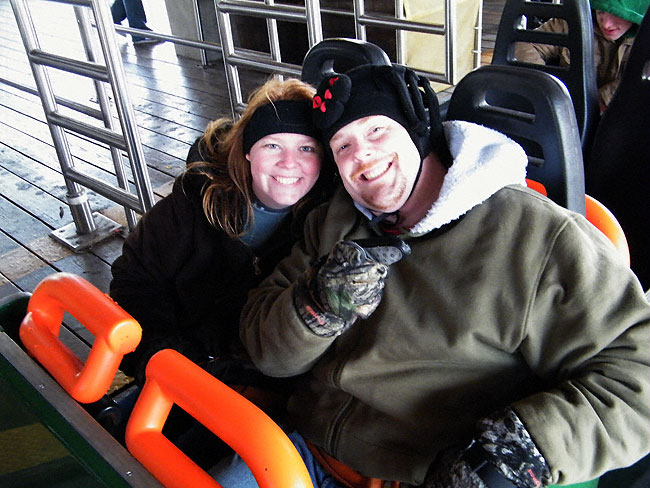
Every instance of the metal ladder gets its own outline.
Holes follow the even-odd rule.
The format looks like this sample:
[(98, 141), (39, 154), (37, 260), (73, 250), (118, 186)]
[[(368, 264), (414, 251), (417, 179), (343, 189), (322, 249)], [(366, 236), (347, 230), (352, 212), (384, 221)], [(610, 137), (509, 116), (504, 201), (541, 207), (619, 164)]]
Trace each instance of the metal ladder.
[[(276, 5), (274, 0), (267, 0), (254, 2), (250, 0), (214, 0), (216, 10), (218, 27), (222, 44), (222, 51), (233, 114), (239, 113), (244, 107), (238, 68), (250, 68), (278, 76), (289, 76), (300, 77), (300, 66), (282, 62), (278, 37), (277, 20), (307, 23), (309, 48), (323, 39), (321, 13), (353, 18), (356, 39), (367, 40), (366, 28), (370, 26), (394, 29), (396, 33), (396, 62), (403, 65), (406, 56), (404, 46), (404, 32), (416, 32), (445, 37), (445, 70), (441, 73), (419, 70), (415, 70), (432, 81), (452, 85), (458, 82), (456, 59), (453, 51), (456, 45), (456, 4), (454, 0), (444, 0), (444, 24), (440, 25), (412, 21), (404, 18), (404, 0), (395, 0), (395, 16), (367, 14), (364, 0), (353, 0), (353, 8), (352, 12), (333, 9), (325, 10), (321, 9), (320, 0), (305, 0), (305, 6)], [(257, 16), (266, 19), (270, 50), (270, 54), (235, 48), (230, 15)], [(480, 63), (481, 18), (479, 13), (477, 24), (473, 27), (476, 31), (474, 50), (474, 67), (478, 67)], [(196, 12), (198, 0), (194, 0)]]
[[(27, 0), (10, 0), (35, 81), (37, 93), (40, 97), (66, 185), (66, 197), (73, 219), (72, 223), (54, 231), (49, 235), (76, 252), (84, 250), (120, 229), (121, 225), (99, 213), (91, 210), (85, 187), (124, 206), (128, 226), (131, 231), (137, 222), (135, 212), (144, 213), (155, 203), (133, 109), (126, 88), (126, 77), (115, 37), (111, 13), (106, 0), (46, 0), (51, 2), (73, 5), (85, 53), (86, 60), (79, 60), (44, 51), (40, 46), (31, 12)], [(76, 168), (67, 137), (67, 131), (109, 145), (118, 186), (96, 178)], [(92, 79), (99, 109), (55, 96), (47, 68), (54, 68)], [(96, 119), (101, 122), (95, 125), (61, 112), (60, 105)], [(128, 157), (136, 194), (130, 192), (130, 185), (122, 155), (124, 151)], [(111, 88), (114, 101), (114, 112), (107, 91), (107, 84)], [(119, 121), (119, 131), (114, 120), (115, 110)]]

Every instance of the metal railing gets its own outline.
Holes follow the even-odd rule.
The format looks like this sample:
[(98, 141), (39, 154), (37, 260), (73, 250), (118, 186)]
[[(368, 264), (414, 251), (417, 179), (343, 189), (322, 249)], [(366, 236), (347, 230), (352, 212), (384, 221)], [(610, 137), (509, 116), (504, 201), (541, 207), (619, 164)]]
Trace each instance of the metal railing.
[[(133, 229), (137, 219), (135, 213), (144, 213), (153, 206), (154, 200), (133, 110), (128, 94), (124, 69), (114, 32), (139, 35), (200, 49), (202, 63), (206, 64), (206, 49), (222, 55), (233, 116), (237, 116), (245, 106), (240, 80), (239, 68), (247, 68), (279, 76), (301, 77), (301, 66), (282, 61), (277, 21), (306, 23), (309, 48), (323, 39), (322, 15), (353, 19), (356, 38), (367, 41), (367, 27), (378, 27), (395, 31), (396, 63), (405, 64), (404, 34), (409, 31), (445, 37), (444, 71), (437, 72), (415, 69), (421, 74), (434, 81), (451, 85), (457, 82), (455, 58), (456, 34), (456, 5), (454, 0), (444, 0), (444, 24), (438, 25), (413, 21), (405, 18), (403, 0), (394, 0), (395, 15), (366, 13), (364, 0), (353, 0), (352, 10), (321, 9), (320, 0), (305, 0), (305, 6), (276, 4), (274, 0), (213, 0), (221, 44), (204, 40), (198, 0), (192, 0), (198, 40), (115, 25), (105, 0), (41, 0), (73, 5), (87, 59), (82, 61), (49, 53), (41, 49), (31, 16), (27, 0), (10, 0), (36, 84), (36, 89), (0, 77), (1, 82), (40, 96), (67, 188), (66, 198), (73, 217), (73, 224), (53, 231), (52, 236), (74, 250), (82, 250), (111, 234), (120, 225), (90, 209), (85, 188), (91, 189), (124, 207), (129, 228)], [(66, 131), (72, 131), (108, 145), (111, 151), (118, 187), (94, 178), (76, 168), (66, 138)], [(62, 70), (93, 79), (99, 109), (54, 95), (46, 67)], [(265, 18), (270, 53), (235, 47), (231, 15)], [(105, 127), (99, 127), (63, 114), (58, 107), (63, 106), (101, 121)], [(480, 66), (481, 17), (480, 12), (475, 28), (474, 67)], [(129, 160), (136, 193), (129, 192), (129, 181), (123, 162), (123, 152)], [(107, 88), (111, 89), (121, 131), (116, 130)]]
[[(51, 233), (54, 238), (76, 251), (83, 250), (113, 233), (120, 225), (99, 213), (91, 211), (85, 187), (124, 206), (129, 227), (134, 228), (136, 220), (135, 211), (143, 213), (153, 206), (154, 200), (133, 110), (126, 87), (126, 77), (114, 35), (112, 18), (106, 2), (101, 0), (48, 0), (53, 2), (73, 5), (86, 58), (82, 60), (62, 56), (46, 51), (41, 48), (28, 2), (24, 0), (10, 0), (36, 85), (36, 91), (40, 97), (67, 189), (66, 197), (74, 222)], [(118, 186), (96, 178), (76, 168), (68, 143), (67, 132), (73, 132), (108, 145), (110, 150)], [(47, 67), (92, 79), (99, 109), (56, 97)], [(59, 104), (100, 120), (103, 127), (91, 124), (81, 119), (64, 114), (59, 108)], [(132, 193), (122, 157), (124, 151), (130, 162), (136, 194)], [(117, 114), (121, 131), (117, 130), (112, 111), (113, 104)], [(114, 101), (112, 106), (106, 87), (111, 87)]]
[[(416, 69), (418, 73), (435, 82), (451, 85), (458, 83), (456, 60), (456, 2), (452, 0), (442, 0), (444, 12), (444, 23), (439, 25), (405, 19), (403, 0), (395, 0), (395, 16), (367, 13), (364, 0), (352, 0), (353, 11), (321, 8), (320, 0), (305, 0), (305, 6), (282, 5), (276, 4), (274, 0), (214, 0), (217, 16), (217, 22), (223, 49), (223, 57), (233, 114), (240, 112), (244, 106), (239, 73), (239, 68), (249, 68), (280, 76), (300, 76), (300, 66), (283, 62), (278, 39), (277, 20), (306, 23), (309, 48), (323, 39), (322, 14), (353, 19), (356, 39), (367, 40), (367, 27), (376, 27), (395, 30), (396, 34), (396, 63), (405, 64), (406, 54), (404, 39), (404, 32), (415, 32), (444, 37), (444, 71), (438, 72)], [(262, 53), (236, 47), (232, 28), (231, 15), (249, 16), (266, 19), (270, 53)], [(480, 66), (481, 38), (482, 25), (480, 13), (482, 2), (479, 2), (479, 13), (474, 29), (474, 67)]]

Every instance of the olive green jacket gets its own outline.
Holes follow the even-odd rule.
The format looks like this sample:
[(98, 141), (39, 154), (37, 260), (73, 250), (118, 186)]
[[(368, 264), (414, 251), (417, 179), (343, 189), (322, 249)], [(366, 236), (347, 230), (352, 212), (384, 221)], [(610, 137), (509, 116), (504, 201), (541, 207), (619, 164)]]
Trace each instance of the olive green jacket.
[(650, 450), (650, 309), (638, 281), (599, 232), (581, 216), (567, 211), (524, 186), (525, 156), (519, 147), (494, 131), (458, 121), (444, 124), (454, 162), (447, 175), (440, 196), (425, 219), (417, 226), (419, 237), (406, 237), (413, 253), (390, 268), (381, 304), (367, 320), (359, 320), (337, 338), (315, 336), (302, 322), (294, 307), (293, 288), (308, 267), (340, 240), (372, 236), (366, 220), (343, 190), (337, 193), (331, 203), (314, 211), (307, 220), (304, 239), (259, 287), (251, 293), (242, 315), (240, 334), (255, 364), (270, 376), (290, 376), (310, 371), (290, 402), (291, 419), (306, 438), (366, 476), (421, 484), (428, 467), (443, 449), (464, 447), (474, 435), (476, 420), (507, 405), (515, 410), (549, 465), (554, 484), (588, 480), (612, 468), (633, 463)]

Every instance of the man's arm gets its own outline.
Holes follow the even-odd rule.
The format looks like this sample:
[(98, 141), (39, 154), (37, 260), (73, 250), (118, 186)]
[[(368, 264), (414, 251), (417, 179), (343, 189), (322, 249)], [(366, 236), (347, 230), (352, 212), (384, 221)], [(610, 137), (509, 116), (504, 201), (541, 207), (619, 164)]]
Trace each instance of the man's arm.
[[(512, 407), (548, 462), (555, 483), (567, 483), (584, 480), (611, 469), (623, 460), (636, 460), (650, 450), (650, 307), (645, 300), (641, 286), (604, 237), (583, 219), (575, 219), (558, 235), (548, 262), (539, 278), (539, 287), (530, 311), (526, 336), (520, 349), (529, 365), (540, 377), (554, 382), (546, 391), (514, 403)], [(593, 242), (597, 239), (604, 241), (602, 245)]]
[(608, 242), (583, 219), (569, 222), (557, 235), (547, 261), (539, 268), (538, 287), (529, 309), (526, 328), (519, 350), (524, 360), (548, 386), (545, 390), (520, 399), (503, 410), (494, 412), (479, 421), (471, 448), (448, 452), (432, 465), (425, 488), (485, 488), (484, 480), (494, 476), (518, 487), (534, 488), (552, 483), (566, 484), (590, 480), (613, 468), (627, 465), (644, 456), (650, 449), (650, 310), (639, 285)]
[[(516, 42), (515, 45), (515, 59), (519, 61), (543, 65), (557, 63), (559, 60), (562, 47), (549, 44)], [(568, 28), (565, 21), (561, 19), (551, 19), (546, 22), (536, 29), (536, 31), (549, 32), (566, 33)]]
[[(324, 205), (310, 214), (305, 225), (305, 239), (295, 245), (291, 255), (279, 264), (271, 275), (255, 290), (251, 292), (240, 321), (240, 336), (253, 361), (259, 369), (271, 376), (288, 376), (302, 373), (310, 369), (337, 337), (353, 326), (358, 319), (364, 319), (371, 315), (380, 303), (389, 266), (410, 253), (410, 248), (399, 238), (387, 236), (355, 240), (346, 238), (346, 233), (341, 231), (340, 216), (329, 216), (329, 206)], [(325, 229), (325, 220), (329, 221), (329, 231)]]

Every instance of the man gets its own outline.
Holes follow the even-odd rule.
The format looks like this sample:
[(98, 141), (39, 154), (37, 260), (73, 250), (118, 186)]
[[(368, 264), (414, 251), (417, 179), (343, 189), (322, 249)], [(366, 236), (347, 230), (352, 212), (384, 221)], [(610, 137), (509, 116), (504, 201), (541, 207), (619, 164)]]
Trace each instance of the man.
[[(600, 101), (601, 112), (607, 108), (617, 88), (628, 59), (630, 50), (635, 38), (636, 32), (650, 4), (650, 0), (589, 0), (593, 10), (594, 48), (594, 57)], [(554, 45), (537, 43), (516, 43), (515, 48), (515, 56), (516, 60), (538, 64), (556, 64), (560, 66), (569, 66), (571, 55), (569, 49)], [(565, 35), (569, 34), (567, 24), (563, 19), (553, 18), (541, 25), (537, 30)]]
[[(650, 309), (637, 279), (619, 259), (610, 243), (590, 223), (525, 187), (526, 156), (520, 147), (498, 132), (466, 122), (440, 122), (435, 95), (426, 82), (402, 67), (364, 66), (323, 81), (314, 100), (315, 121), (333, 155), (344, 186), (328, 205), (314, 211), (307, 220), (303, 241), (250, 296), (241, 318), (240, 335), (256, 366), (271, 376), (305, 375), (289, 404), (291, 437), (305, 460), (316, 486), (339, 486), (514, 487), (533, 487), (585, 481), (616, 467), (632, 464), (650, 450)], [(250, 486), (236, 459), (215, 469), (216, 480), (225, 486)]]

